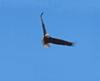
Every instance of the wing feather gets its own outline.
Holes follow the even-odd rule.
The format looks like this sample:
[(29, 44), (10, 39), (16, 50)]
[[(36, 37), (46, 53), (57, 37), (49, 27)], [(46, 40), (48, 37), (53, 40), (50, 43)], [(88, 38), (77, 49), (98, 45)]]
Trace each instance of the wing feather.
[(40, 16), (42, 25), (43, 33), (44, 37), (47, 33), (44, 22), (42, 17), (43, 13), (43, 11)]
[(73, 46), (73, 42), (71, 42), (60, 39), (49, 37), (49, 43), (57, 44), (62, 45)]

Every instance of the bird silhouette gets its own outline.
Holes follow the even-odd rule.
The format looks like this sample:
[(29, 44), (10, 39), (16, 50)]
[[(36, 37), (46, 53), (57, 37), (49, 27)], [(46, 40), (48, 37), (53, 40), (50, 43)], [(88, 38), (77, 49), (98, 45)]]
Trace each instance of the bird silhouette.
[(43, 33), (43, 43), (44, 47), (49, 47), (51, 42), (51, 44), (54, 44), (67, 46), (73, 46), (75, 44), (72, 42), (68, 41), (56, 38), (50, 36), (47, 31), (42, 17), (43, 15), (43, 11), (40, 16), (41, 21), (42, 25)]

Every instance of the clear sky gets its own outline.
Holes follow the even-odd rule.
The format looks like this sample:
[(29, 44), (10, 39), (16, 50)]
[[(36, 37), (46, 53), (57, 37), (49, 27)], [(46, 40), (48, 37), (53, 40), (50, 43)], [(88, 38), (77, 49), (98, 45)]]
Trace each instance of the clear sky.
[[(100, 35), (100, 0), (0, 0), (0, 81), (100, 81)], [(42, 32), (40, 18), (40, 14), (43, 10), (44, 14), (44, 16), (43, 17), (47, 28), (50, 35), (56, 37), (75, 42), (77, 44), (73, 47), (69, 47), (53, 45), (52, 44), (50, 48), (44, 48), (42, 45)]]

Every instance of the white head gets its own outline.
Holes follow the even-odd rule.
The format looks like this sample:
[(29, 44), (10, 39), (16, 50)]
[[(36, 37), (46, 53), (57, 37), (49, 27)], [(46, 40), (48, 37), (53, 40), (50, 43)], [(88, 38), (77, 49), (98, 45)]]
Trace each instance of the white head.
[(47, 34), (46, 32), (45, 36), (49, 36), (48, 32)]

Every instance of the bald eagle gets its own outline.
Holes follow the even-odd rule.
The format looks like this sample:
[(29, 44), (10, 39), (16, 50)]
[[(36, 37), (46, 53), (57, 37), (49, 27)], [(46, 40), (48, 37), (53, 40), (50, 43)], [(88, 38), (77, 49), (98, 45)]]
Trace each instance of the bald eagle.
[(42, 16), (43, 16), (43, 11), (40, 16), (41, 21), (42, 25), (43, 33), (43, 43), (44, 47), (49, 47), (50, 45), (49, 46), (50, 43), (60, 45), (69, 46), (73, 46), (74, 43), (73, 42), (67, 41), (60, 39), (51, 37), (47, 32), (45, 26)]

